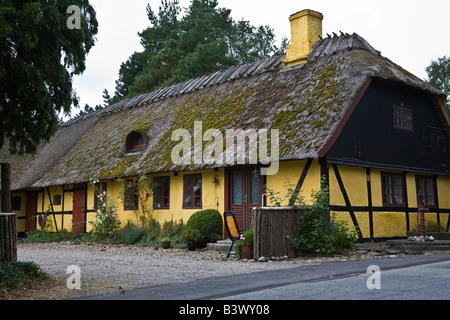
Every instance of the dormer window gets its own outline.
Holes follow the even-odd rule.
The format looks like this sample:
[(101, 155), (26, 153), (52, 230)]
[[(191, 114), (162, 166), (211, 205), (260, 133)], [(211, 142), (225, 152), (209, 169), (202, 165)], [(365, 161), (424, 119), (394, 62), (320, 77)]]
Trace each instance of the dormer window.
[(126, 140), (126, 144), (125, 148), (126, 153), (129, 153), (140, 152), (144, 150), (146, 141), (144, 134), (138, 131), (133, 131), (127, 136)]

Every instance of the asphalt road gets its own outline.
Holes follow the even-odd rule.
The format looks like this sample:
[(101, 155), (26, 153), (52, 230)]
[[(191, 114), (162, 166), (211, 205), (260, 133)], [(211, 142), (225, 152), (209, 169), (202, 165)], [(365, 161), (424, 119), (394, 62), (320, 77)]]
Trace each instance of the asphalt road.
[(239, 275), (209, 278), (199, 281), (177, 284), (151, 287), (109, 295), (84, 297), (80, 300), (213, 300), (217, 299), (225, 301), (276, 300), (390, 300), (450, 300), (450, 253), (428, 256), (412, 256), (367, 260), (323, 263), (319, 265), (307, 265), (290, 269), (278, 270)]

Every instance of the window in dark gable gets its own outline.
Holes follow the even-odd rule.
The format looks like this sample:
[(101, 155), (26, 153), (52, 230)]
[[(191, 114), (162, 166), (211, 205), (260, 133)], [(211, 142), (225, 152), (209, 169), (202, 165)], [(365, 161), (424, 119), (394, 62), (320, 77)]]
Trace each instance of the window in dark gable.
[(412, 131), (413, 129), (412, 109), (406, 108), (404, 106), (402, 102), (401, 106), (393, 106), (393, 112), (394, 128)]

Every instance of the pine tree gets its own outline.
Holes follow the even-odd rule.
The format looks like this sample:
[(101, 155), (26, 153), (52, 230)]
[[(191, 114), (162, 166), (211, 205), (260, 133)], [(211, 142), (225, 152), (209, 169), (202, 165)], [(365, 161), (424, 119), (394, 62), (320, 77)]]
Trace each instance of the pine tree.
[[(34, 153), (41, 141), (49, 140), (57, 129), (59, 112), (69, 114), (72, 105), (78, 106), (78, 100), (72, 86), (72, 77), (81, 73), (86, 69), (85, 57), (94, 45), (98, 27), (95, 11), (88, 0), (1, 0), (0, 5), (0, 149), (8, 139), (10, 154)], [(78, 21), (80, 28), (69, 28), (68, 20), (72, 16), (67, 13), (70, 6), (75, 6), (81, 10)]]

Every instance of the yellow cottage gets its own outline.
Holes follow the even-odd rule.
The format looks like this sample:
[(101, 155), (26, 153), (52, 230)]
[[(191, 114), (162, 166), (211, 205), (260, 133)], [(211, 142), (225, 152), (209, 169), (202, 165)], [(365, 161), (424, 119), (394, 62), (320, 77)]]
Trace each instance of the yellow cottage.
[(124, 190), (122, 181), (144, 175), (153, 178), (159, 183), (153, 195), (148, 197), (147, 205), (157, 221), (187, 219), (200, 208), (235, 212), (242, 229), (248, 229), (253, 207), (273, 205), (265, 193), (265, 186), (284, 196), (288, 181), (310, 202), (311, 191), (321, 189), (321, 177), (330, 190), (330, 206), (340, 219), (358, 227), (360, 241), (402, 237), (415, 225), (420, 201), (429, 209), (425, 219), (435, 221), (449, 229), (450, 199), (450, 120), (445, 95), (384, 57), (358, 34), (335, 34), (322, 38), (322, 14), (306, 9), (291, 16), (292, 38), (286, 53), (180, 83), (129, 99), (63, 123), (50, 141), (41, 145), (36, 155), (21, 157), (8, 155), (6, 146), (0, 152), (0, 162), (11, 163), (12, 175), (13, 211), (19, 214), (19, 228), (21, 233), (39, 228), (43, 213), (48, 211), (54, 229), (65, 229), (80, 232), (88, 232), (96, 210), (94, 189), (91, 182), (99, 180), (105, 191), (117, 201), (119, 219), (136, 221), (142, 210), (138, 203), (125, 207), (117, 196)]

